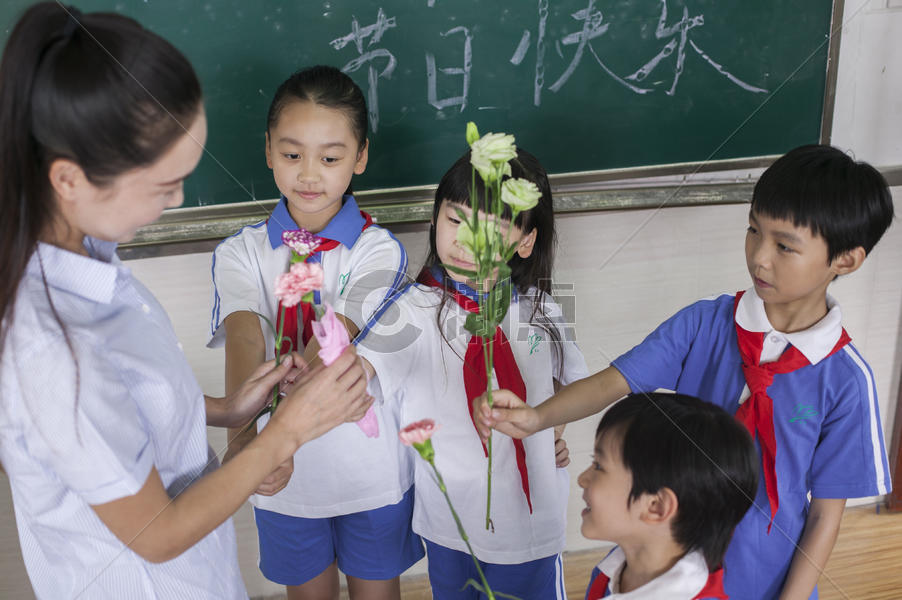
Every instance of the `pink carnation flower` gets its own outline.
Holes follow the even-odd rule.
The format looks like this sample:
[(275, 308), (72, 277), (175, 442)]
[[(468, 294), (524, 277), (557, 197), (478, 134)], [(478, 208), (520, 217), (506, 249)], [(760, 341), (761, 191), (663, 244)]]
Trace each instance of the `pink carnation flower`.
[(310, 255), (322, 242), (322, 238), (319, 237), (305, 229), (301, 228), (297, 230), (287, 230), (282, 233), (282, 242), (301, 256)]
[(289, 307), (294, 306), (302, 300), (303, 296), (314, 290), (320, 289), (323, 284), (323, 273), (322, 266), (317, 263), (298, 262), (291, 265), (289, 271), (276, 278), (274, 295), (281, 301), (283, 306)]
[[(346, 327), (337, 317), (331, 305), (325, 303), (325, 312), (320, 318), (311, 324), (313, 332), (320, 346), (318, 355), (326, 366), (332, 364), (350, 344), (349, 336)], [(379, 426), (377, 417), (372, 405), (357, 423), (364, 434), (371, 438), (379, 437)]]
[(403, 444), (410, 446), (417, 444), (422, 444), (429, 440), (438, 428), (433, 419), (424, 419), (408, 425), (399, 431), (399, 437)]
[(325, 303), (325, 312), (321, 318), (311, 323), (313, 332), (320, 346), (318, 354), (326, 366), (332, 364), (350, 343), (349, 336), (344, 324), (337, 318), (331, 305)]

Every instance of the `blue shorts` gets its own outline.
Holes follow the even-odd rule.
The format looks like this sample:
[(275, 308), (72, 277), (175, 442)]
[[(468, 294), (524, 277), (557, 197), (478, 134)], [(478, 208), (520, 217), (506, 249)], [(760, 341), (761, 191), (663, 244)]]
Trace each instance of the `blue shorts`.
[[(496, 564), (479, 561), (480, 567), (483, 571), (493, 591), (515, 596), (523, 600), (566, 600), (567, 596), (565, 590), (561, 554), (555, 555), (519, 564)], [(468, 579), (481, 583), (473, 561), (469, 554), (441, 546), (425, 539), (428, 558), (428, 572), (434, 600), (479, 600), (487, 598), (470, 586), (462, 590)]]
[(254, 513), (258, 530), (260, 554), (259, 568), (266, 578), (277, 583), (291, 586), (300, 585), (316, 577), (337, 559), (338, 567), (346, 575), (369, 580), (388, 580), (399, 575), (423, 557), (424, 552), (421, 540), (411, 529), (413, 490), (412, 486), (398, 503), (367, 511), (327, 518), (312, 519), (290, 516), (255, 508)]

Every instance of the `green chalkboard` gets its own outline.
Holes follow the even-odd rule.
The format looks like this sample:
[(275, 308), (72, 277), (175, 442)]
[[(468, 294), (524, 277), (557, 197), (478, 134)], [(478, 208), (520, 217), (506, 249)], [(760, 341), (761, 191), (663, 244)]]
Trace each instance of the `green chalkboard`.
[[(475, 120), (482, 131), (511, 132), (554, 173), (779, 154), (797, 145), (819, 141), (826, 82), (832, 0), (255, 0), (84, 0), (75, 3), (84, 11), (115, 10), (131, 16), (168, 39), (186, 53), (199, 72), (204, 89), (210, 129), (207, 155), (186, 184), (186, 207), (274, 198), (278, 194), (264, 160), (263, 141), (266, 111), (276, 86), (298, 67), (325, 62), (345, 69), (368, 95), (372, 117), (368, 171), (354, 182), (357, 191), (436, 183), (446, 168), (465, 150), (465, 122)], [(27, 1), (5, 0), (0, 11), (4, 39)]]

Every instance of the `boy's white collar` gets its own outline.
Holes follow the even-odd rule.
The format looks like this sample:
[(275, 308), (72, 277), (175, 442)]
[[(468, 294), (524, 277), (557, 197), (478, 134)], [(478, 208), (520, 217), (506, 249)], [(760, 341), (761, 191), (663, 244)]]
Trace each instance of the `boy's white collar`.
[(763, 332), (767, 335), (773, 333), (783, 337), (803, 354), (812, 365), (818, 363), (830, 353), (838, 341), (842, 332), (842, 319), (841, 310), (837, 302), (828, 294), (826, 298), (828, 313), (819, 321), (807, 329), (793, 333), (784, 333), (774, 329), (767, 317), (763, 301), (752, 286), (743, 294), (736, 311), (735, 321), (744, 329), (754, 332)]
[(621, 573), (625, 565), (625, 554), (618, 545), (597, 566), (610, 580), (609, 587), (612, 593), (608, 598), (619, 600), (648, 600), (694, 598), (705, 586), (709, 577), (708, 567), (700, 551), (694, 551), (686, 554), (668, 571), (644, 585), (628, 593), (619, 593), (619, 582)]

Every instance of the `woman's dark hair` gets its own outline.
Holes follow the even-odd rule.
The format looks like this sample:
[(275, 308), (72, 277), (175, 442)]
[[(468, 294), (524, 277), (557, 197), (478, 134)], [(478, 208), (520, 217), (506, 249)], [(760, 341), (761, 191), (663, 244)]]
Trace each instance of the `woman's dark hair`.
[[(362, 150), (366, 143), (368, 127), (368, 113), (365, 97), (358, 85), (347, 75), (335, 67), (324, 65), (318, 65), (299, 70), (293, 74), (279, 86), (270, 105), (267, 118), (267, 132), (271, 131), (276, 126), (284, 108), (293, 102), (304, 101), (341, 111), (347, 119), (352, 132), (358, 144), (358, 151)], [(346, 195), (352, 193), (352, 187), (349, 183)]]
[(771, 218), (788, 220), (798, 227), (806, 227), (826, 241), (828, 248), (828, 262), (859, 246), (869, 253), (892, 222), (894, 212), (892, 198), (886, 180), (875, 168), (864, 162), (857, 162), (843, 151), (827, 145), (807, 145), (796, 148), (779, 158), (761, 175), (754, 189), (751, 210)]
[[(533, 310), (529, 320), (547, 333), (554, 347), (559, 367), (563, 367), (563, 353), (560, 348), (561, 332), (549, 316), (544, 313), (542, 301), (546, 296), (551, 297), (554, 254), (557, 241), (554, 222), (554, 211), (551, 187), (545, 170), (534, 155), (522, 148), (517, 148), (517, 157), (510, 161), (511, 177), (529, 180), (538, 187), (541, 196), (535, 208), (518, 213), (514, 223), (525, 235), (535, 229), (536, 235), (531, 254), (526, 259), (515, 254), (508, 263), (511, 268), (510, 280), (519, 294), (526, 295), (534, 287)], [(469, 150), (444, 174), (436, 190), (430, 232), (430, 245), (424, 268), (440, 267), (445, 274), (437, 250), (435, 224), (438, 220), (442, 202), (471, 207), (470, 188), (474, 181)], [(485, 211), (486, 195), (484, 182), (476, 175), (475, 184), (481, 210)], [(505, 204), (503, 218), (510, 219), (512, 212)], [(446, 294), (438, 313), (438, 320), (448, 299)]]
[(200, 83), (188, 60), (168, 42), (125, 16), (109, 13), (84, 14), (54, 2), (42, 2), (27, 9), (11, 31), (0, 62), (0, 209), (3, 215), (0, 228), (0, 352), (10, 324), (20, 280), (41, 236), (46, 234), (56, 214), (56, 201), (49, 179), (49, 167), (56, 159), (66, 159), (78, 164), (90, 182), (100, 187), (108, 185), (120, 174), (155, 163), (186, 132), (198, 114), (202, 101)]
[(688, 552), (700, 549), (711, 571), (720, 566), (734, 530), (751, 505), (757, 491), (759, 459), (750, 435), (737, 420), (719, 407), (691, 396), (665, 393), (635, 393), (614, 404), (601, 419), (596, 432), (596, 445), (603, 435), (613, 435), (620, 440), (622, 462), (633, 478), (629, 503), (645, 494), (654, 494), (663, 488), (670, 488), (678, 498), (677, 514), (672, 523), (673, 538)]

